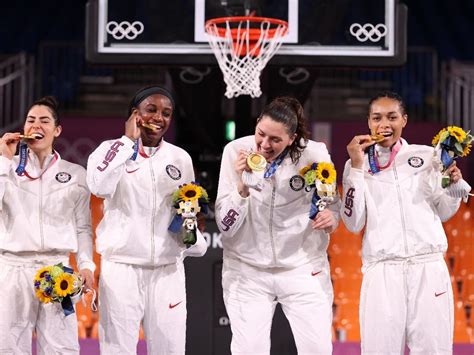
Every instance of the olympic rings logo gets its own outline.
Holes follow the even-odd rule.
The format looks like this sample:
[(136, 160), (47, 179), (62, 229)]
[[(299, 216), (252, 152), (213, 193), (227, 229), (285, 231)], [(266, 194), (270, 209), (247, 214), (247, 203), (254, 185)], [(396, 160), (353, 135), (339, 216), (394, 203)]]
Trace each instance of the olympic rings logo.
[(117, 40), (121, 40), (125, 38), (129, 40), (132, 40), (138, 37), (144, 30), (144, 26), (142, 22), (138, 21), (131, 23), (127, 21), (122, 21), (120, 24), (114, 21), (110, 21), (106, 27), (106, 31), (111, 35)]
[(91, 153), (99, 144), (88, 137), (81, 137), (74, 139), (71, 143), (71, 141), (64, 137), (60, 137), (55, 140), (55, 148), (61, 153), (61, 157), (70, 161), (76, 163), (85, 167), (87, 164), (88, 158)]
[(373, 42), (377, 42), (383, 37), (387, 34), (387, 27), (383, 24), (379, 24), (375, 25), (375, 26), (369, 23), (362, 25), (358, 23), (355, 23), (350, 26), (350, 32), (353, 36), (357, 38), (358, 41), (363, 42), (369, 40)]
[(211, 68), (207, 67), (206, 66), (205, 70), (201, 71), (196, 68), (192, 67), (183, 67), (181, 70), (179, 75), (182, 82), (189, 84), (197, 84), (203, 81), (204, 77), (208, 75), (211, 71)]
[(309, 79), (310, 75), (310, 74), (308, 70), (304, 68), (300, 67), (298, 67), (288, 72), (287, 73), (284, 67), (282, 67), (279, 71), (279, 75), (286, 79), (287, 83), (291, 84), (292, 85), (297, 85), (303, 83)]

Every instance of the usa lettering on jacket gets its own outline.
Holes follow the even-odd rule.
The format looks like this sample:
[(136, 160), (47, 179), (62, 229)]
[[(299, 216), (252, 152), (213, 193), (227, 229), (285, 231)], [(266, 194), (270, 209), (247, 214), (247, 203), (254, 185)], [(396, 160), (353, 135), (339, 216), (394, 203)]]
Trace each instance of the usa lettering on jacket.
[(351, 217), (353, 211), (352, 209), (353, 205), (353, 201), (355, 189), (351, 187), (348, 190), (345, 197), (345, 205), (344, 214), (349, 217)]
[(119, 141), (115, 141), (107, 152), (101, 166), (98, 166), (97, 169), (102, 172), (103, 171), (108, 167), (110, 162), (112, 162), (118, 152), (119, 147), (125, 145), (121, 142)]
[(230, 209), (227, 213), (226, 215), (221, 222), (226, 228), (225, 229), (223, 228), (224, 231), (228, 231), (231, 226), (235, 223), (237, 215), (238, 217), (239, 215), (239, 213), (233, 209)]

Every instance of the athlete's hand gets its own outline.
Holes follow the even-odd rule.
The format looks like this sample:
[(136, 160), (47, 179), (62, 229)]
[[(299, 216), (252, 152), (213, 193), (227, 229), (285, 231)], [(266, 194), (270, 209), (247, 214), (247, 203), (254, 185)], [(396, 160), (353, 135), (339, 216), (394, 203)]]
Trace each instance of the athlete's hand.
[(80, 275), (83, 281), (84, 286), (85, 290), (90, 289), (92, 290), (94, 287), (94, 276), (92, 271), (88, 269), (81, 269), (79, 272)]
[(333, 212), (327, 208), (317, 213), (316, 217), (312, 220), (311, 225), (312, 223), (312, 228), (316, 230), (324, 230), (325, 232), (330, 233), (334, 231), (337, 225), (337, 220)]
[(239, 151), (239, 154), (237, 158), (234, 163), (234, 169), (239, 179), (237, 187), (239, 194), (243, 197), (247, 197), (249, 194), (249, 187), (244, 184), (242, 180), (242, 175), (243, 171), (245, 171), (250, 172), (251, 170), (247, 164), (247, 158), (249, 154), (249, 152), (243, 149)]
[(139, 128), (140, 122), (141, 124), (142, 119), (137, 109), (134, 109), (131, 114), (125, 125), (125, 136), (126, 136), (133, 141), (137, 140), (140, 136), (141, 132)]
[(356, 135), (347, 146), (347, 151), (350, 157), (351, 161), (351, 166), (354, 168), (359, 168), (359, 169), (363, 167), (364, 157), (364, 152), (366, 148), (376, 143), (374, 140), (372, 140), (370, 135)]
[(234, 163), (234, 169), (238, 176), (241, 176), (243, 171), (245, 171), (250, 172), (251, 170), (247, 164), (247, 158), (249, 154), (249, 152), (245, 150), (241, 149), (237, 158), (235, 162)]
[(206, 218), (204, 214), (200, 212), (196, 214), (197, 222), (197, 226), (200, 232), (202, 233), (205, 231), (206, 223)]
[(5, 157), (11, 160), (15, 154), (17, 147), (18, 144), (20, 140), (20, 135), (19, 131), (14, 133), (5, 133), (0, 140), (0, 154)]
[(450, 179), (451, 183), (455, 183), (462, 179), (462, 175), (461, 171), (456, 165), (456, 161), (454, 161), (448, 168), (444, 173), (446, 175), (450, 177)]

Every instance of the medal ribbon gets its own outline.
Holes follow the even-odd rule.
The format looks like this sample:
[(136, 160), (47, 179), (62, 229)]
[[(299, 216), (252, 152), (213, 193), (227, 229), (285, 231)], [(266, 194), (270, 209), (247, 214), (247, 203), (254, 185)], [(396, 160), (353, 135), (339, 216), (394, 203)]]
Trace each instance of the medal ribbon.
[(138, 139), (134, 141), (134, 145), (133, 148), (134, 152), (130, 159), (130, 160), (135, 161), (137, 157), (139, 150), (139, 141)]
[(27, 144), (25, 143), (21, 143), (19, 149), (19, 164), (17, 168), (16, 167), (16, 172), (18, 176), (22, 176), (25, 170), (25, 169), (27, 162), (27, 155), (28, 157), (27, 150)]
[(371, 174), (375, 174), (382, 170), (383, 170), (391, 166), (398, 152), (401, 148), (402, 144), (400, 139), (393, 147), (391, 152), (390, 154), (389, 161), (383, 166), (379, 165), (375, 150), (375, 145), (371, 145), (368, 149), (368, 157), (370, 169)]
[(265, 171), (264, 176), (265, 179), (270, 178), (274, 175), (278, 167), (279, 167), (286, 156), (288, 152), (288, 149), (285, 149), (271, 164), (269, 168)]
[(43, 170), (39, 176), (35, 177), (30, 176), (26, 170), (26, 168), (28, 157), (27, 144), (22, 143), (19, 149), (20, 151), (19, 164), (16, 170), (16, 172), (18, 176), (27, 176), (29, 179), (34, 180), (41, 178), (42, 175), (58, 160), (58, 156), (57, 152), (54, 152), (54, 156), (53, 157), (46, 168)]
[(162, 140), (158, 143), (157, 150), (150, 156), (144, 152), (142, 144), (139, 143), (139, 139), (135, 140), (133, 148), (134, 150), (134, 152), (130, 159), (131, 160), (135, 161), (138, 155), (139, 154), (146, 159), (147, 158), (149, 158), (154, 155), (159, 148), (161, 144)]

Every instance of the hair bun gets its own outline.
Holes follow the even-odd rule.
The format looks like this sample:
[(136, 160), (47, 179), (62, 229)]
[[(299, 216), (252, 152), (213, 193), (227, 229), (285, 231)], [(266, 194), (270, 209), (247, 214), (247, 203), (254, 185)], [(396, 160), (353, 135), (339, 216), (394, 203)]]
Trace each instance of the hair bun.
[(57, 111), (59, 106), (58, 100), (53, 96), (45, 96), (39, 99), (34, 102), (34, 105), (42, 105), (47, 106), (51, 108), (55, 111)]
[(58, 110), (59, 104), (57, 100), (54, 96), (45, 96), (38, 99), (30, 106), (29, 110), (34, 106), (43, 106), (48, 107), (53, 116), (55, 123), (56, 126), (60, 125), (60, 120)]

